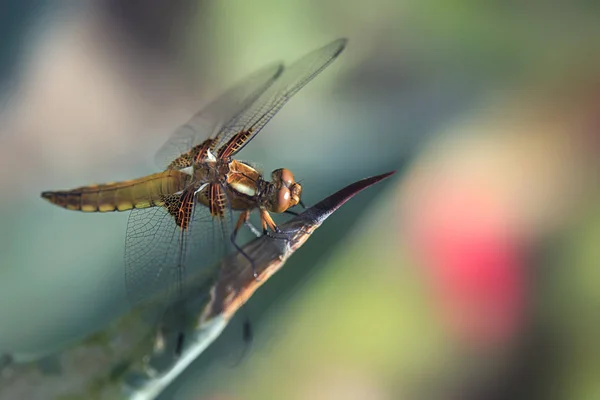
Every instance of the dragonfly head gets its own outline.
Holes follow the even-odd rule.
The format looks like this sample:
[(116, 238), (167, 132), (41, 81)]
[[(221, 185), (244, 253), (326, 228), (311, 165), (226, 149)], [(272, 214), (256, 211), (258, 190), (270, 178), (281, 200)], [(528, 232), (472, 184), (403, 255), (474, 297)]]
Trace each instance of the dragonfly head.
[(300, 184), (295, 181), (292, 172), (287, 169), (281, 169), (273, 170), (272, 175), (272, 184), (274, 188), (270, 197), (268, 200), (269, 210), (276, 213), (281, 213), (294, 206), (299, 203), (302, 189)]

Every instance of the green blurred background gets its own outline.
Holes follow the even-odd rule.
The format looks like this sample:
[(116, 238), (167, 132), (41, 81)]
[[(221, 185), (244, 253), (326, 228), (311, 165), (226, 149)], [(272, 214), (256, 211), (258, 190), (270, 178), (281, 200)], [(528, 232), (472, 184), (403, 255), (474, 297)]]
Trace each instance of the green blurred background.
[(348, 202), (243, 308), (254, 324), (255, 340), (238, 366), (230, 367), (245, 350), (238, 320), (162, 395), (161, 399), (494, 399), (523, 398), (600, 399), (600, 271), (600, 222), (598, 160), (600, 149), (600, 4), (596, 2), (355, 1), (191, 1), (91, 0), (75, 6), (63, 2), (10, 0), (0, 17), (3, 106), (0, 118), (0, 349), (24, 360), (51, 352), (99, 329), (128, 309), (123, 273), (123, 244), (128, 214), (80, 214), (53, 207), (39, 198), (40, 191), (134, 178), (157, 170), (153, 154), (178, 125), (236, 80), (275, 60), (290, 62), (338, 37), (349, 37), (349, 45), (340, 58), (290, 101), (240, 156), (269, 171), (283, 166), (292, 170), (303, 186), (307, 206), (356, 180), (397, 168), (401, 173)]

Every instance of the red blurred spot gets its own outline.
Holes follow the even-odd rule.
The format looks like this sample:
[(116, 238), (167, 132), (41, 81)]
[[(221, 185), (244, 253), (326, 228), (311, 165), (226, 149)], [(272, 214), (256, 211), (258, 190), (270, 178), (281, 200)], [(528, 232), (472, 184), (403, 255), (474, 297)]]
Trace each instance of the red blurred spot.
[(416, 210), (411, 209), (413, 236), (419, 256), (427, 267), (437, 302), (447, 327), (462, 341), (470, 345), (494, 347), (508, 341), (520, 328), (524, 307), (524, 277), (518, 242), (509, 222), (511, 210), (505, 207), (485, 190), (475, 190), (471, 181), (469, 185), (457, 185), (438, 187), (436, 193), (427, 193), (428, 202), (417, 202)]

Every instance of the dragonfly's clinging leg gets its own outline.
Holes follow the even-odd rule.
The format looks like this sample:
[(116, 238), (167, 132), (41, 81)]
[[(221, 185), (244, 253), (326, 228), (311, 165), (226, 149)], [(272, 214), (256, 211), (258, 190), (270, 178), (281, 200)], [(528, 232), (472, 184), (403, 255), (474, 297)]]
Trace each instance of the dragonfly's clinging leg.
[(242, 226), (242, 224), (246, 225), (250, 230), (256, 237), (260, 237), (261, 236), (260, 232), (250, 221), (250, 210), (246, 210), (241, 213), (237, 223), (235, 226), (234, 231), (236, 235)]
[(250, 211), (248, 210), (244, 210), (246, 211), (241, 212), (237, 222), (234, 228), (234, 237), (237, 236), (237, 233), (243, 224), (245, 224), (248, 222), (250, 215)]
[(260, 237), (261, 235), (260, 231), (249, 221), (250, 214), (250, 210), (246, 210), (241, 213), (239, 218), (234, 229), (235, 234), (237, 235), (237, 233), (243, 224), (247, 226), (249, 229), (255, 236)]
[(254, 278), (259, 281), (258, 274), (256, 270), (254, 260), (244, 252), (240, 246), (236, 242), (237, 233), (243, 224), (247, 222), (251, 211), (247, 210), (242, 212), (231, 235), (231, 242), (235, 249), (244, 257), (250, 262)]
[(236, 232), (234, 231), (231, 235), (231, 242), (235, 249), (245, 258), (250, 262), (252, 271), (254, 278), (258, 281), (260, 280), (257, 273), (254, 261), (250, 256), (245, 253), (239, 245), (237, 245), (236, 240)]
[(261, 222), (264, 234), (268, 234), (268, 229), (266, 228), (270, 228), (276, 233), (281, 233), (281, 231), (277, 226), (275, 223), (267, 210), (262, 209), (260, 212)]

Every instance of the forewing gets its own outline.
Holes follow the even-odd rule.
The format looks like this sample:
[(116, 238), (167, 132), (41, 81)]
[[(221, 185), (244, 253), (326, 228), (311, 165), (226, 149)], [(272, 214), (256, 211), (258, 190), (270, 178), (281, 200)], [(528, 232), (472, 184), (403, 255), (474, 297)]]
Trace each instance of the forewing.
[[(198, 281), (203, 271), (213, 266), (230, 251), (229, 233), (232, 225), (231, 214), (227, 213), (222, 217), (213, 217), (208, 208), (196, 202), (191, 211), (191, 216), (187, 230), (182, 229), (165, 207), (156, 207), (132, 210), (129, 218), (126, 237), (125, 262), (125, 274), (127, 290), (130, 302), (135, 305), (157, 298), (167, 306), (173, 302), (181, 299), (189, 288), (186, 284), (192, 278)], [(177, 201), (175, 196), (170, 200)]]
[(347, 39), (339, 39), (306, 55), (286, 68), (282, 74), (255, 102), (224, 125), (217, 135), (212, 147), (222, 157), (233, 155), (242, 149), (268, 122), (283, 106), (291, 97), (324, 69), (341, 53), (346, 44)]
[(242, 80), (235, 85), (192, 117), (187, 123), (179, 127), (159, 150), (154, 158), (159, 167), (165, 168), (176, 158), (189, 151), (195, 146), (218, 133), (227, 122), (235, 119), (259, 97), (276, 80), (283, 70), (283, 66), (279, 62), (263, 68)]

